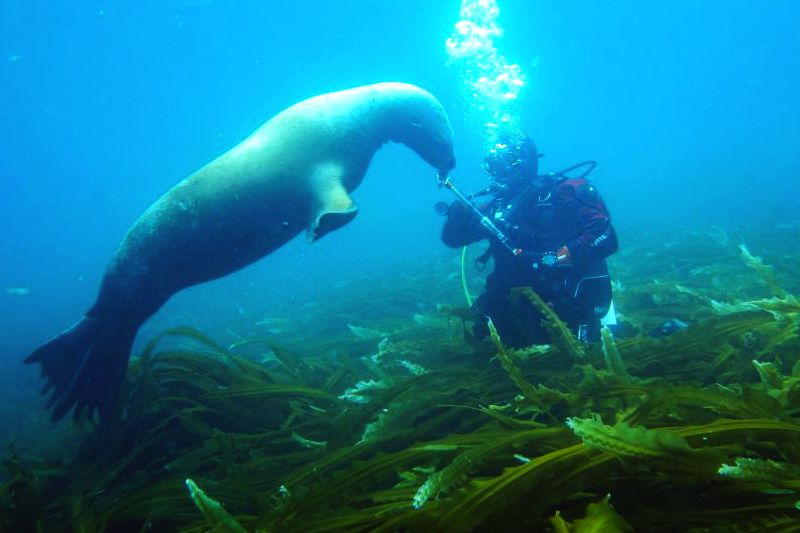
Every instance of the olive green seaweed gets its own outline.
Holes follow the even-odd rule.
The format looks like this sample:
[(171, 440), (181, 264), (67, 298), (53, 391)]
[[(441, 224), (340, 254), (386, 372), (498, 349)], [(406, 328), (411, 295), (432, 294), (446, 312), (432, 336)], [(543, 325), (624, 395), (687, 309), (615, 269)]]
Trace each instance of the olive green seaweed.
[(780, 286), (775, 278), (773, 268), (765, 264), (761, 258), (752, 255), (744, 244), (740, 244), (739, 248), (746, 264), (757, 272), (768, 287), (775, 297), (782, 299), (787, 297), (787, 292)]
[(209, 526), (212, 533), (245, 533), (244, 529), (224, 508), (220, 503), (209, 497), (195, 484), (193, 480), (186, 478), (186, 485), (192, 499), (205, 518)]
[(691, 448), (683, 437), (672, 432), (661, 429), (647, 429), (640, 427), (633, 427), (622, 421), (613, 426), (605, 425), (597, 415), (587, 419), (573, 418), (567, 419), (567, 425), (586, 445), (622, 457), (635, 457), (644, 458), (661, 457), (691, 452)]
[[(601, 342), (583, 345), (537, 294), (521, 289), (513, 293), (538, 310), (553, 344), (509, 350), (491, 322), (488, 342), (460, 338), (461, 328), (440, 327), (456, 315), (468, 330), (473, 313), (454, 307), (463, 300), (462, 287), (483, 285), (486, 275), (464, 265), (462, 286), (453, 270), (457, 257), (395, 257), (396, 263), (371, 277), (347, 279), (306, 303), (274, 302), (260, 314), (260, 326), (246, 314), (203, 330), (173, 327), (151, 337), (131, 361), (116, 411), (109, 423), (54, 426), (31, 416), (30, 445), (10, 447), (3, 458), (0, 482), (0, 531), (113, 532), (171, 531), (197, 533), (209, 531), (296, 532), (498, 531), (615, 532), (800, 531), (800, 303), (800, 250), (795, 244), (772, 254), (770, 242), (797, 243), (797, 223), (765, 230), (708, 228), (649, 229), (624, 236), (624, 247), (610, 260), (620, 331), (603, 330)], [(647, 335), (668, 317), (681, 318), (689, 327), (663, 338)], [(763, 260), (734, 245), (729, 234), (765, 251)], [(262, 333), (270, 322), (278, 322), (288, 333)]]
[(729, 476), (738, 479), (768, 481), (795, 481), (800, 485), (800, 466), (788, 463), (775, 461), (768, 459), (746, 458), (735, 458), (735, 465), (730, 465), (724, 464), (719, 468), (718, 473), (723, 476)]
[(566, 324), (561, 320), (552, 307), (547, 304), (538, 294), (528, 287), (513, 289), (513, 293), (519, 296), (524, 296), (541, 314), (543, 318), (542, 322), (544, 326), (549, 332), (553, 343), (566, 354), (574, 358), (579, 359), (584, 357), (584, 348)]
[(605, 364), (607, 369), (624, 381), (629, 381), (633, 378), (628, 374), (621, 355), (617, 347), (610, 329), (603, 327), (601, 331), (602, 346), (602, 350), (604, 357)]
[(490, 318), (487, 323), (489, 330), (491, 339), (497, 351), (497, 356), (503, 368), (508, 374), (512, 380), (520, 389), (527, 400), (532, 404), (541, 408), (542, 412), (547, 413), (546, 409), (539, 402), (536, 390), (526, 380), (519, 369), (510, 358), (494, 324)]
[(610, 497), (608, 496), (599, 502), (593, 502), (588, 505), (585, 517), (576, 520), (572, 523), (565, 522), (558, 511), (555, 516), (551, 517), (550, 522), (557, 532), (574, 533), (623, 533), (633, 531), (633, 527), (620, 516), (609, 502)]

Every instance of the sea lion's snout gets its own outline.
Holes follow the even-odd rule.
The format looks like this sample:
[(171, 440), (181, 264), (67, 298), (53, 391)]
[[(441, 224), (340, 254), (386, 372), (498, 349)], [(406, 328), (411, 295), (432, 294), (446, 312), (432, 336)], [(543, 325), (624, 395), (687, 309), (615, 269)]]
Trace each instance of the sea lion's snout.
[(390, 82), (371, 86), (389, 110), (387, 123), (389, 137), (392, 141), (405, 144), (442, 175), (448, 174), (455, 166), (455, 158), (453, 148), (453, 131), (446, 111), (435, 96), (419, 87), (407, 84)]
[(431, 123), (423, 125), (414, 125), (406, 129), (400, 135), (396, 135), (393, 140), (404, 144), (410, 148), (435, 169), (440, 175), (445, 176), (455, 167), (455, 160), (451, 130), (445, 134), (441, 133), (444, 125), (449, 130), (449, 123), (445, 117), (442, 122)]
[(455, 157), (452, 153), (446, 160), (442, 166), (437, 169), (437, 173), (440, 178), (445, 178), (449, 175), (450, 171), (454, 169), (456, 165), (456, 161)]

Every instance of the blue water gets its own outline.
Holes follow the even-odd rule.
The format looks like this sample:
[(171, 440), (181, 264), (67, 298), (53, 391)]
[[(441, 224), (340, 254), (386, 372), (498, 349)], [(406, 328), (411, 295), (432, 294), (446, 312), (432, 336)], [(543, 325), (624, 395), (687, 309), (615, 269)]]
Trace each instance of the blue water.
[[(459, 2), (332, 0), (282, 2), (201, 0), (103, 2), (76, 0), (7, 0), (0, 9), (0, 293), (0, 404), (0, 436), (14, 423), (40, 415), (31, 408), (38, 389), (37, 369), (19, 364), (26, 353), (74, 322), (92, 302), (106, 264), (127, 228), (152, 201), (185, 176), (234, 145), (277, 111), (308, 96), (378, 81), (395, 80), (418, 84), (435, 93), (449, 112), (455, 129), (458, 164), (452, 178), (467, 191), (481, 186), (482, 131), (464, 118), (469, 104), (459, 98), (458, 76), (446, 66), (444, 43), (458, 18)], [(657, 225), (674, 227), (676, 239), (688, 228), (717, 224), (731, 227), (796, 220), (800, 201), (800, 3), (790, 0), (759, 3), (736, 0), (677, 1), (668, 3), (511, 0), (499, 2), (505, 37), (497, 43), (505, 56), (521, 65), (529, 80), (520, 102), (520, 121), (546, 155), (541, 166), (552, 171), (589, 158), (600, 163), (593, 177), (610, 208), (624, 248), (626, 235)], [(431, 206), (448, 195), (435, 186), (432, 170), (405, 147), (389, 146), (379, 152), (355, 198), (362, 210), (354, 222), (311, 247), (301, 238), (266, 259), (230, 277), (184, 291), (153, 319), (156, 327), (180, 322), (222, 332), (234, 321), (269, 316), (274, 301), (285, 307), (316, 298), (335, 280), (377, 272), (399, 259), (450, 254), (438, 241), (440, 223)], [(8, 294), (7, 288), (27, 288), (28, 294)]]

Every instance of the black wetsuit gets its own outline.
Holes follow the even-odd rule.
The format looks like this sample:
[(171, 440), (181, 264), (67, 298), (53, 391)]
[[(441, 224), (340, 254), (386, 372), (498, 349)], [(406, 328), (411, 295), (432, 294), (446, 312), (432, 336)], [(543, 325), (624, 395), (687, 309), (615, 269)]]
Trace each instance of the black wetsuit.
[[(549, 337), (541, 324), (541, 314), (524, 298), (512, 297), (509, 290), (515, 287), (530, 287), (548, 302), (581, 340), (592, 341), (599, 339), (600, 320), (608, 311), (611, 299), (611, 286), (605, 259), (617, 250), (617, 240), (608, 212), (595, 187), (584, 179), (561, 178), (548, 175), (538, 177), (512, 197), (498, 197), (480, 209), (509, 239), (510, 245), (523, 251), (516, 256), (484, 227), (470, 208), (457, 202), (450, 206), (442, 234), (443, 243), (451, 247), (459, 247), (488, 238), (495, 267), (487, 279), (486, 289), (473, 306), (480, 314), (490, 316), (504, 343), (516, 347), (549, 342)], [(541, 258), (565, 247), (569, 250), (570, 260), (549, 266)], [(478, 320), (474, 331), (477, 336), (484, 336), (486, 332), (484, 320)]]

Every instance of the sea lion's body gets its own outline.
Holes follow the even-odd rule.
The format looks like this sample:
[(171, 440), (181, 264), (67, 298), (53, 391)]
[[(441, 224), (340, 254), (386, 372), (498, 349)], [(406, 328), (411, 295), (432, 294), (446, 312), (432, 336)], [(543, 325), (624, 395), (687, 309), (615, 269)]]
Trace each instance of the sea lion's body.
[(311, 241), (351, 220), (358, 211), (348, 194), (359, 185), (377, 148), (391, 139), (408, 145), (444, 174), (454, 166), (451, 125), (437, 100), (427, 92), (408, 84), (384, 83), (318, 96), (291, 106), (265, 123), (244, 141), (173, 187), (143, 213), (126, 234), (105, 274), (98, 299), (80, 323), (30, 355), (27, 362), (41, 362), (49, 385), (55, 389), (49, 403), (56, 405), (53, 416), (59, 418), (77, 404), (76, 417), (83, 407), (98, 408), (104, 417), (126, 368), (131, 343), (140, 325), (181, 289), (229, 274), (273, 252), (305, 229)]

